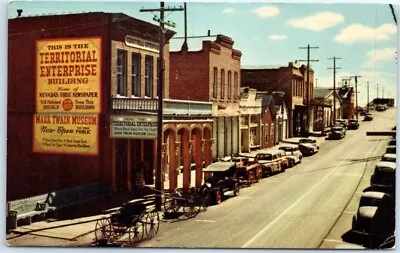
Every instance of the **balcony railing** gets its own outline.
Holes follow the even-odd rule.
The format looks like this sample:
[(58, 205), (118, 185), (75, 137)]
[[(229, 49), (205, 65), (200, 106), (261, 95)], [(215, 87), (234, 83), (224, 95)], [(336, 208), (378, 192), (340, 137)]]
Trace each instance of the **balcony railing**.
[[(212, 115), (212, 102), (194, 101), (186, 100), (164, 99), (163, 114), (168, 115)], [(158, 107), (158, 99), (134, 98), (112, 98), (112, 109), (115, 110), (143, 111), (157, 111)]]
[(146, 111), (157, 111), (158, 107), (158, 103), (157, 99), (131, 98), (112, 98), (112, 109), (115, 110), (125, 110)]

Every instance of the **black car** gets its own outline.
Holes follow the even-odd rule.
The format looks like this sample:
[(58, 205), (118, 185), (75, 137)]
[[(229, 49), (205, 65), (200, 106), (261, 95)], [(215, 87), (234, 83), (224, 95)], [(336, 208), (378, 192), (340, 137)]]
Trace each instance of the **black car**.
[(331, 128), (331, 132), (329, 134), (328, 138), (331, 139), (341, 139), (345, 137), (345, 132), (343, 131), (345, 131), (343, 127), (341, 126), (334, 126)]
[(373, 119), (373, 115), (368, 113), (364, 116), (364, 121), (372, 121)]
[(359, 125), (358, 120), (354, 119), (353, 119), (349, 121), (348, 129), (354, 129), (354, 130), (359, 128)]
[(201, 188), (202, 193), (207, 192), (213, 201), (217, 204), (221, 203), (225, 193), (232, 190), (233, 195), (236, 196), (239, 194), (239, 182), (236, 176), (236, 162), (216, 162), (211, 164), (207, 168), (203, 169), (204, 174), (205, 178), (207, 178)]

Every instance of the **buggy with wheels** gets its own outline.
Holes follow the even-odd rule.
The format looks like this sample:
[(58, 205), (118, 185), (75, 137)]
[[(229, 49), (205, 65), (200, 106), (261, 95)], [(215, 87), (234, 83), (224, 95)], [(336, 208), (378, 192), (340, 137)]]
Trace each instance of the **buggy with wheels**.
[(183, 213), (186, 217), (191, 218), (195, 217), (200, 211), (202, 205), (201, 198), (198, 192), (195, 188), (191, 188), (186, 190), (182, 189), (178, 189), (174, 192), (165, 195), (164, 206), (164, 213), (167, 217), (172, 214), (173, 217), (177, 216), (180, 209), (182, 209)]
[(226, 192), (231, 191), (235, 197), (239, 194), (240, 187), (239, 186), (239, 181), (236, 176), (236, 172), (237, 170), (235, 162), (217, 162), (211, 164), (203, 170), (205, 178), (206, 178), (205, 183), (201, 186), (200, 191), (203, 192), (203, 196), (209, 196), (211, 201), (217, 204), (221, 203), (222, 200)]
[(114, 209), (110, 215), (99, 219), (96, 223), (95, 228), (95, 240), (98, 245), (105, 245), (109, 243), (116, 243), (127, 244), (132, 246), (136, 246), (141, 241), (145, 239), (152, 238), (156, 235), (159, 229), (159, 213), (155, 210), (149, 210), (144, 203), (130, 202), (122, 204), (122, 207)]

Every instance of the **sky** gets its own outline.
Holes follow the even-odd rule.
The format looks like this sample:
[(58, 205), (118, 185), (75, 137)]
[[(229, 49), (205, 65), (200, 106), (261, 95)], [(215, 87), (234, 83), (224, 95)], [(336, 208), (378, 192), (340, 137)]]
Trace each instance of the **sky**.
[[(287, 66), (289, 62), (307, 59), (307, 51), (298, 47), (319, 47), (310, 51), (310, 59), (319, 60), (310, 64), (315, 71), (315, 83), (317, 87), (333, 87), (333, 69), (333, 60), (328, 58), (337, 57), (342, 59), (336, 59), (337, 72), (336, 76), (337, 86), (341, 86), (342, 78), (348, 78), (352, 76), (361, 76), (358, 80), (358, 105), (365, 105), (367, 101), (367, 81), (370, 85), (369, 96), (371, 100), (377, 96), (377, 83), (379, 87), (379, 97), (396, 97), (397, 69), (396, 57), (397, 47), (398, 31), (390, 8), (388, 3), (330, 3), (311, 3), (303, 4), (299, 3), (255, 2), (197, 2), (189, 1), (187, 5), (188, 27), (188, 36), (195, 36), (206, 35), (209, 29), (212, 35), (221, 34), (231, 37), (234, 41), (234, 48), (242, 51), (241, 67), (252, 66)], [(140, 8), (159, 8), (159, 2), (111, 1), (106, 2), (60, 1), (13, 1), (8, 6), (8, 18), (14, 18), (17, 14), (16, 9), (23, 9), (23, 15), (31, 15), (68, 12), (121, 12), (139, 19), (156, 24), (153, 17), (159, 13), (140, 12)], [(184, 36), (184, 12), (168, 12), (165, 19), (176, 23), (176, 27), (171, 29), (177, 32), (175, 37)], [(201, 39), (189, 39), (189, 50), (201, 50), (201, 40), (211, 40), (215, 38), (205, 38)], [(182, 43), (182, 39), (172, 39), (170, 43), (170, 51), (180, 50)], [(176, 7), (183, 6), (183, 2), (165, 2), (167, 7)], [(398, 7), (395, 6), (396, 15), (399, 16)], [(356, 84), (353, 77), (349, 85)]]

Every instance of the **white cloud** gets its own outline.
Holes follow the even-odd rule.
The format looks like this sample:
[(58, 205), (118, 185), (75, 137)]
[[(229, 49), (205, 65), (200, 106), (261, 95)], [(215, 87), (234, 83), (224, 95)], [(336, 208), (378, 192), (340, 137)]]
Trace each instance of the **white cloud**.
[(373, 40), (381, 41), (389, 39), (390, 35), (394, 35), (397, 31), (397, 26), (390, 24), (384, 24), (376, 28), (374, 28), (358, 24), (352, 24), (345, 28), (341, 30), (341, 31), (334, 39), (337, 43), (350, 44), (360, 41), (375, 41)]
[(254, 13), (263, 18), (266, 17), (272, 17), (277, 15), (281, 12), (280, 11), (278, 7), (270, 6), (265, 6), (260, 8), (252, 10), (251, 12)]
[(396, 48), (390, 47), (386, 48), (384, 48), (377, 50), (372, 50), (366, 53), (366, 54), (368, 58), (363, 67), (366, 68), (376, 67), (376, 64), (386, 61), (395, 61), (396, 53)]
[(273, 34), (269, 36), (269, 39), (272, 40), (278, 41), (282, 40), (286, 40), (287, 38), (287, 36), (285, 35), (277, 34)]
[(292, 19), (287, 22), (290, 26), (297, 28), (302, 28), (307, 30), (316, 31), (321, 31), (334, 26), (344, 21), (344, 17), (339, 13), (327, 12), (323, 12), (307, 17), (296, 19)]
[(223, 13), (227, 14), (231, 14), (235, 13), (235, 9), (233, 8), (225, 8), (223, 11)]

